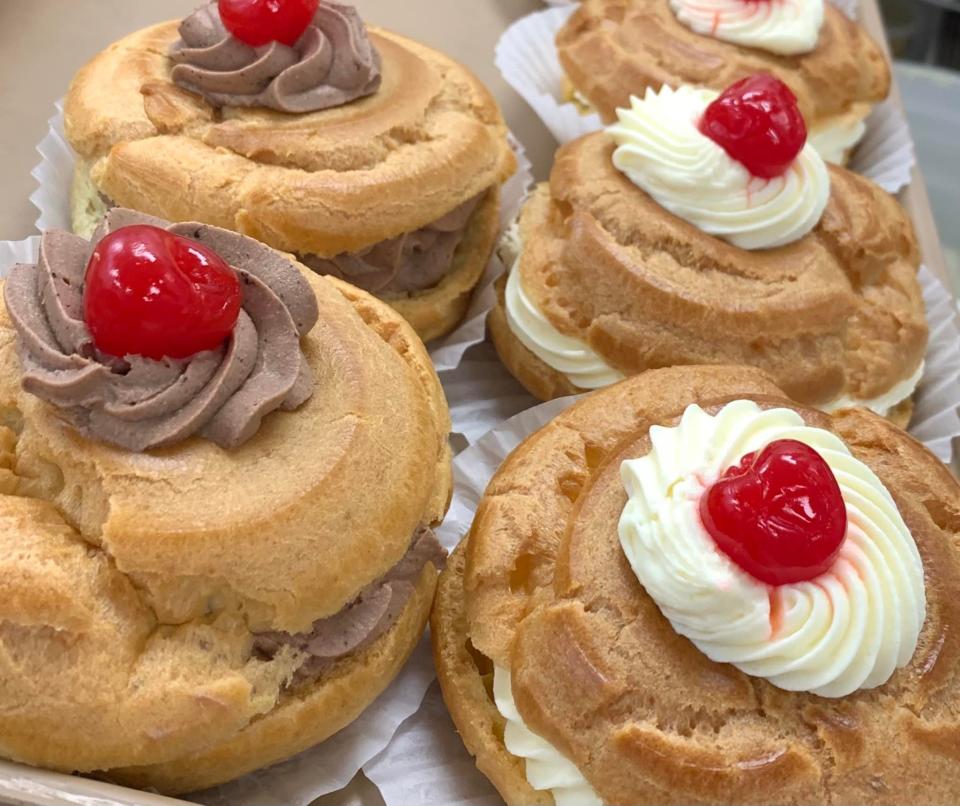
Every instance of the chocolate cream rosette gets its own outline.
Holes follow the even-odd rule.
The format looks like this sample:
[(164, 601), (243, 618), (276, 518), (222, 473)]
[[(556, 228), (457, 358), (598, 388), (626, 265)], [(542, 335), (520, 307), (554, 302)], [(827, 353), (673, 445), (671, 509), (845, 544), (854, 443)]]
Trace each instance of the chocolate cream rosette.
[(827, 166), (808, 140), (804, 121), (790, 89), (770, 75), (758, 75), (734, 84), (722, 93), (690, 87), (652, 91), (620, 111), (620, 123), (561, 147), (549, 180), (534, 191), (503, 247), (513, 265), (489, 321), (493, 339), (506, 366), (535, 396), (546, 399), (606, 386), (650, 368), (689, 364), (744, 364), (764, 369), (791, 398), (828, 411), (862, 405), (905, 425), (911, 414), (911, 397), (922, 374), (928, 333), (918, 276), (919, 254), (910, 220), (895, 200), (871, 182), (838, 166)]
[(434, 649), (443, 694), (463, 741), (481, 769), (509, 804), (947, 804), (956, 802), (956, 749), (960, 726), (955, 670), (960, 657), (954, 590), (960, 583), (957, 535), (960, 487), (945, 465), (890, 421), (862, 408), (828, 414), (794, 403), (764, 374), (748, 367), (714, 366), (655, 369), (588, 396), (524, 440), (500, 466), (479, 503), (471, 530), (443, 572), (432, 618)]
[(68, 232), (46, 232), (36, 265), (15, 265), (4, 285), (0, 325), (0, 439), (2, 443), (0, 647), (0, 756), (60, 771), (92, 773), (133, 786), (177, 793), (215, 785), (310, 748), (353, 721), (394, 678), (421, 637), (445, 555), (431, 529), (443, 519), (450, 493), (449, 419), (442, 391), (422, 342), (394, 310), (341, 280), (319, 276), (252, 238), (204, 224), (174, 224), (120, 208), (109, 211), (90, 242)]
[(117, 204), (175, 221), (200, 221), (249, 235), (287, 252), (317, 272), (339, 277), (390, 302), (426, 341), (449, 332), (459, 322), (489, 258), (498, 233), (500, 186), (516, 168), (501, 115), (489, 91), (463, 66), (433, 49), (381, 29), (367, 28), (353, 6), (328, 0), (287, 0), (274, 4), (222, 0), (205, 4), (184, 20), (167, 22), (130, 34), (98, 55), (76, 75), (66, 99), (66, 136), (78, 155), (72, 202), (73, 230), (88, 236), (105, 210)]
[(866, 130), (865, 122), (874, 105), (888, 96), (891, 72), (881, 49), (861, 27), (827, 0), (790, 0), (786, 2), (735, 0), (584, 0), (556, 36), (557, 53), (566, 76), (566, 95), (587, 111), (596, 111), (606, 124), (616, 121), (616, 109), (627, 106), (632, 95), (642, 96), (646, 90), (695, 85), (720, 91), (734, 82), (759, 72), (773, 74), (791, 89), (810, 128), (810, 141), (827, 161), (844, 165)]

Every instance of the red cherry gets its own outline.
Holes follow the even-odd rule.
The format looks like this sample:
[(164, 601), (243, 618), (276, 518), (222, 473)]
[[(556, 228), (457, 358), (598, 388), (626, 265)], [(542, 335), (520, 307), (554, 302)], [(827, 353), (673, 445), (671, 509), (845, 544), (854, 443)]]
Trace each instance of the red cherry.
[(118, 229), (104, 237), (96, 246), (86, 269), (83, 297), (85, 320), (98, 350), (113, 356), (138, 355), (157, 360), (164, 358), (185, 358), (202, 351), (217, 348), (233, 331), (241, 305), (241, 290), (236, 272), (217, 254), (205, 246), (153, 226), (135, 225)]
[(317, 10), (320, 0), (218, 0), (219, 14), (224, 25), (233, 36), (252, 47), (257, 47), (276, 41), (292, 47), (305, 31)]
[(828, 570), (838, 555), (845, 536), (847, 523), (846, 508), (837, 482), (829, 466), (815, 450), (796, 440), (783, 439), (772, 442), (761, 451), (748, 454), (736, 465), (728, 468), (700, 499), (700, 519), (718, 547), (746, 572), (771, 586), (813, 579)]
[(699, 124), (699, 131), (719, 145), (734, 159), (742, 163), (753, 176), (768, 178), (779, 176), (787, 170), (804, 146), (807, 136), (806, 126), (793, 93), (782, 81), (768, 74), (757, 74), (734, 83), (708, 106)]

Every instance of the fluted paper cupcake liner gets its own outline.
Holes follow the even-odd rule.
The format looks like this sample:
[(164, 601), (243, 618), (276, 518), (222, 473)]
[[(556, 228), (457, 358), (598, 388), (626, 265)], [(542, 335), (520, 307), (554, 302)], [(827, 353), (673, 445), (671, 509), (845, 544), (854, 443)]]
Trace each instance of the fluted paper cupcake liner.
[(504, 802), (489, 781), (480, 773), (456, 731), (440, 693), (439, 684), (433, 683), (419, 711), (402, 726), (387, 750), (365, 766), (364, 773), (378, 788), (387, 806), (504, 806)]
[[(505, 31), (497, 44), (495, 62), (503, 77), (524, 99), (561, 144), (602, 128), (604, 124), (596, 113), (583, 114), (575, 104), (564, 100), (562, 86), (564, 74), (557, 55), (555, 39), (557, 33), (575, 9), (575, 4), (557, 2), (556, 7), (533, 13), (518, 20)], [(850, 163), (850, 169), (867, 177), (891, 193), (896, 193), (909, 183), (911, 171), (915, 161), (913, 146), (906, 120), (899, 108), (888, 100), (877, 105), (866, 121), (866, 132)], [(856, 7), (856, 3), (837, 3), (845, 12)]]
[[(49, 120), (48, 132), (36, 148), (42, 158), (31, 173), (40, 185), (30, 198), (39, 214), (35, 225), (41, 231), (48, 229), (71, 229), (70, 196), (73, 179), (75, 156), (64, 134), (63, 101), (56, 103), (55, 113)], [(462, 323), (448, 335), (429, 345), (432, 358), (438, 371), (447, 371), (455, 368), (468, 348), (484, 339), (485, 318), (494, 301), (493, 283), (505, 270), (496, 253), (490, 258)], [(531, 165), (522, 146), (516, 138), (510, 135), (510, 143), (516, 155), (518, 167), (513, 176), (503, 185), (501, 193), (501, 224), (503, 228), (516, 217), (522, 202), (533, 183)]]

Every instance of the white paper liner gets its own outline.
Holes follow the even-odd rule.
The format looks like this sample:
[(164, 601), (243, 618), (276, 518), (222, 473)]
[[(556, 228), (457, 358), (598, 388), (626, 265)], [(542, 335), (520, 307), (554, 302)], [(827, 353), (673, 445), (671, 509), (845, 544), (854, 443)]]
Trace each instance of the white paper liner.
[(36, 226), (39, 231), (58, 229), (71, 230), (70, 198), (75, 164), (75, 154), (66, 139), (64, 131), (63, 100), (56, 101), (54, 114), (48, 121), (48, 132), (36, 147), (42, 160), (31, 170), (31, 174), (39, 186), (29, 198), (38, 211)]
[(485, 342), (470, 349), (457, 369), (441, 376), (451, 413), (454, 432), (465, 437), (464, 445), (472, 443), (499, 424), (520, 412), (535, 406), (540, 402), (523, 388), (521, 384), (507, 371), (490, 342)]
[(909, 431), (945, 463), (952, 464), (954, 457), (953, 440), (960, 435), (960, 344), (960, 325), (956, 303), (949, 291), (927, 267), (921, 266), (918, 276), (922, 290), (930, 333), (924, 373), (914, 396), (914, 411)]
[(18, 241), (0, 241), (0, 278), (5, 278), (13, 266), (20, 263), (34, 263), (38, 255), (40, 236), (32, 236), (26, 239)]
[[(549, 9), (532, 13), (514, 22), (502, 35), (496, 47), (496, 64), (503, 77), (524, 99), (561, 144), (604, 127), (597, 113), (582, 114), (575, 104), (563, 101), (562, 84), (564, 74), (557, 55), (555, 39), (557, 33), (575, 9), (575, 4), (561, 2)], [(895, 104), (888, 100), (876, 106), (867, 120), (866, 133), (850, 164), (850, 169), (867, 177), (890, 193), (896, 193), (909, 183), (915, 157), (907, 121)], [(856, 10), (856, 0), (841, 0), (836, 4), (846, 13)]]
[(888, 99), (875, 106), (866, 120), (866, 128), (864, 136), (853, 153), (848, 166), (849, 169), (871, 180), (889, 193), (895, 194), (910, 183), (912, 169), (916, 161), (913, 142), (906, 119), (894, 102)]
[[(63, 101), (56, 102), (55, 114), (48, 120), (48, 131), (37, 147), (42, 159), (32, 172), (39, 185), (30, 198), (39, 213), (36, 223), (37, 229), (71, 229), (70, 196), (73, 179), (75, 156), (64, 134)], [(455, 368), (468, 348), (484, 339), (486, 315), (493, 306), (495, 299), (493, 284), (505, 269), (495, 252), (488, 263), (472, 298), (463, 322), (453, 331), (442, 339), (430, 345), (430, 354), (438, 371), (446, 371)], [(533, 183), (532, 166), (521, 143), (512, 134), (508, 136), (517, 159), (517, 171), (503, 186), (501, 192), (501, 231), (515, 218), (525, 197)]]
[(468, 804), (472, 806), (503, 806), (503, 801), (492, 785), (477, 769), (456, 731), (441, 697), (439, 684), (433, 683), (420, 710), (401, 727), (387, 751), (365, 766), (364, 773), (378, 788), (386, 804), (393, 806), (446, 806), (450, 804)]

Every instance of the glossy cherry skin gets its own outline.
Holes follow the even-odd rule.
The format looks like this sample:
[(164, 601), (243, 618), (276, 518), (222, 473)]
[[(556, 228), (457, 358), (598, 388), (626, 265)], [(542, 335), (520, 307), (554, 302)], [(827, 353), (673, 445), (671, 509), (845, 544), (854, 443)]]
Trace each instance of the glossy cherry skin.
[(839, 486), (829, 466), (813, 448), (794, 440), (776, 440), (758, 452), (747, 454), (738, 464), (727, 469), (700, 499), (700, 514), (702, 522), (720, 550), (750, 575), (770, 585), (779, 585), (813, 579), (829, 569), (838, 555), (846, 534), (847, 514)]
[(751, 175), (762, 178), (773, 178), (786, 172), (804, 146), (807, 136), (806, 126), (795, 96), (782, 81), (767, 74), (757, 74), (734, 83), (709, 105), (699, 123), (700, 131), (719, 145), (734, 159), (744, 165)]
[(83, 292), (84, 318), (97, 348), (104, 353), (115, 356), (137, 355), (156, 360), (167, 358), (179, 359), (219, 347), (232, 332), (240, 311), (242, 296), (237, 273), (216, 253), (203, 245), (153, 226), (135, 225), (114, 230), (97, 244), (87, 266)]
[(218, 0), (219, 13), (224, 26), (237, 39), (253, 47), (257, 47), (276, 41), (289, 46), (294, 45), (307, 28), (319, 5), (319, 0)]

